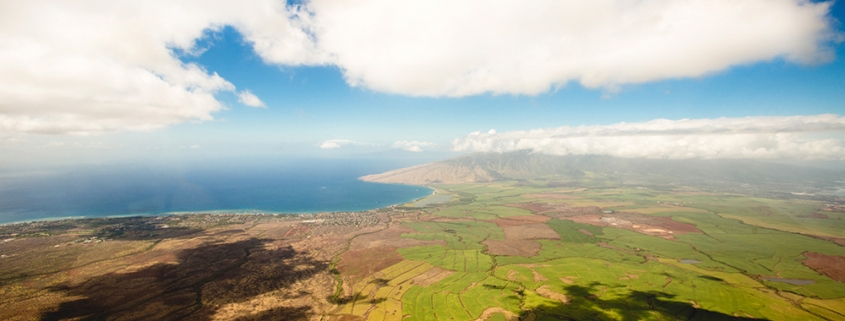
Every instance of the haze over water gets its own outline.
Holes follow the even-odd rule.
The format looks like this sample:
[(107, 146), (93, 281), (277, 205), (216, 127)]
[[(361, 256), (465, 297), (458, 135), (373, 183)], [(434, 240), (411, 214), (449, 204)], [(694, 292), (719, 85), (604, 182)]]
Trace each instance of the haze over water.
[(126, 166), (102, 168), (88, 168), (18, 176), (4, 177), (0, 182), (0, 223), (5, 223), (67, 217), (100, 217), (118, 215), (219, 211), (234, 212), (302, 213), (369, 210), (407, 202), (429, 195), (431, 190), (425, 187), (362, 182), (358, 177), (399, 167), (395, 164), (357, 160), (302, 160), (283, 164), (262, 163), (238, 166), (210, 165), (181, 168), (177, 166)]

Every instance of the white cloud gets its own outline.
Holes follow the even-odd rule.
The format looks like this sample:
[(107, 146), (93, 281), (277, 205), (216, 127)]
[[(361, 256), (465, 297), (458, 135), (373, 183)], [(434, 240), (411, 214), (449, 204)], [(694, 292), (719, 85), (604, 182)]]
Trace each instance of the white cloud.
[(845, 117), (827, 114), (810, 116), (766, 117), (667, 120), (659, 119), (641, 123), (622, 123), (607, 125), (568, 127), (502, 132), (474, 132), (463, 138), (455, 139), (452, 144), (454, 151), (505, 152), (523, 150), (559, 155), (574, 155), (597, 154), (634, 158), (667, 158), (674, 159), (697, 158), (779, 158), (845, 160)]
[(324, 149), (337, 149), (346, 146), (350, 145), (355, 146), (373, 146), (376, 144), (360, 142), (350, 140), (342, 139), (334, 139), (332, 140), (327, 140), (322, 142), (319, 146), (319, 148)]
[(414, 141), (410, 141), (400, 140), (402, 141), (397, 141), (391, 146), (396, 149), (400, 149), (412, 152), (422, 152), (424, 147), (433, 146), (437, 144), (429, 142)]
[(514, 1), (508, 0), (422, 1), (368, 0), (357, 1), (312, 0), (305, 6), (310, 14), (308, 24), (316, 40), (317, 48), (327, 53), (333, 63), (340, 66), (350, 84), (384, 92), (421, 96), (462, 96), (484, 93), (537, 94), (572, 81), (579, 82), (587, 87), (613, 90), (620, 85), (683, 77), (695, 77), (727, 69), (732, 66), (782, 58), (791, 62), (812, 63), (830, 59), (834, 51), (825, 44), (836, 38), (828, 12), (831, 3), (815, 3), (805, 0), (666, 0)]
[(266, 107), (264, 103), (256, 96), (248, 90), (244, 90), (238, 93), (238, 100), (243, 104), (252, 107)]
[[(222, 91), (236, 91), (231, 83), (197, 65), (181, 63), (171, 49), (187, 52), (196, 51), (195, 42), (206, 31), (232, 25), (242, 32), (263, 56), (293, 63), (319, 63), (320, 54), (311, 54), (313, 45), (303, 30), (296, 25), (296, 8), (274, 0), (256, 0), (248, 3), (232, 0), (205, 1), (201, 0), (170, 1), (160, 0), (127, 2), (123, 1), (93, 0), (67, 1), (30, 0), (0, 2), (0, 132), (14, 132), (52, 134), (86, 134), (117, 130), (147, 130), (181, 122), (211, 120), (214, 112), (224, 108), (214, 95)], [(259, 100), (246, 100), (241, 96), (247, 105)]]
[[(675, 0), (507, 1), (503, 0), (423, 1), (363, 0), (359, 1), (313, 0), (289, 7), (284, 0), (182, 0), (118, 1), (100, 0), (29, 0), (0, 2), (0, 132), (59, 134), (86, 134), (117, 130), (146, 130), (188, 121), (207, 121), (224, 106), (214, 97), (218, 92), (238, 92), (231, 83), (197, 65), (182, 63), (171, 51), (198, 52), (194, 42), (207, 31), (233, 25), (265, 62), (282, 65), (336, 65), (351, 85), (384, 92), (418, 96), (462, 96), (486, 93), (537, 94), (573, 81), (610, 91), (620, 85), (683, 77), (697, 77), (738, 65), (781, 58), (796, 63), (814, 63), (833, 58), (829, 42), (842, 37), (831, 28), (830, 2), (816, 3), (805, 0)], [(256, 101), (240, 98), (247, 106)]]

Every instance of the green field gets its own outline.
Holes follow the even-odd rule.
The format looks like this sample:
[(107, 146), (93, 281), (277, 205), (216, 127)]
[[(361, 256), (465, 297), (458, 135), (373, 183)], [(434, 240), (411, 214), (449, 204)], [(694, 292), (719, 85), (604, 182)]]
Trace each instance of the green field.
[[(359, 296), (344, 307), (344, 314), (358, 315), (373, 320), (474, 320), (484, 316), (491, 320), (504, 320), (510, 315), (549, 319), (602, 320), (729, 320), (744, 319), (799, 320), (845, 320), (845, 285), (803, 264), (805, 251), (845, 257), (845, 248), (822, 237), (845, 237), (845, 214), (829, 212), (825, 220), (811, 217), (825, 204), (806, 200), (774, 200), (734, 195), (716, 195), (702, 192), (624, 188), (602, 188), (570, 189), (546, 187), (540, 183), (497, 182), (485, 184), (442, 185), (436, 187), (457, 196), (451, 202), (424, 208), (428, 219), (401, 222), (402, 226), (414, 231), (401, 234), (402, 238), (432, 242), (428, 245), (404, 247), (396, 250), (405, 261), (378, 273), (385, 283), (376, 286), (373, 277), (354, 286)], [(540, 239), (521, 242), (537, 242), (540, 251), (531, 256), (491, 255), (483, 242), (493, 240), (510, 244), (503, 227), (496, 225), (493, 220), (534, 215), (551, 216), (543, 223), (560, 236), (560, 240)], [(629, 213), (612, 220), (617, 215), (592, 211), (591, 218), (563, 210), (535, 213), (515, 206), (529, 203), (564, 209), (595, 207), (615, 213)], [(432, 284), (420, 285), (408, 280), (435, 267), (454, 273)], [(699, 231), (665, 234), (673, 225), (653, 225), (673, 221), (695, 227)], [(800, 284), (769, 281), (769, 278), (798, 280)], [(641, 218), (645, 223), (624, 222), (625, 217)], [(649, 234), (647, 228), (660, 230), (662, 234)], [(381, 299), (374, 301), (368, 292)], [(616, 225), (602, 222), (623, 222)]]

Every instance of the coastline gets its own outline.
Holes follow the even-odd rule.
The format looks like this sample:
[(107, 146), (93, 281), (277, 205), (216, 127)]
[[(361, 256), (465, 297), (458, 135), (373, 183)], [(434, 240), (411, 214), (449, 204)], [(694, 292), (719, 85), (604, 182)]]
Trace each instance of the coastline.
[(404, 202), (399, 202), (392, 204), (365, 209), (342, 210), (326, 211), (273, 211), (258, 209), (225, 209), (194, 211), (178, 211), (158, 213), (129, 213), (100, 216), (87, 216), (81, 215), (49, 217), (9, 222), (0, 222), (0, 227), (5, 227), (13, 225), (18, 225), (38, 223), (43, 223), (92, 219), (107, 219), (124, 218), (147, 217), (162, 217), (186, 215), (262, 215), (279, 216), (316, 215), (323, 214), (327, 215), (341, 213), (361, 213), (409, 204), (413, 204), (430, 197), (437, 195), (436, 189), (429, 186), (390, 183), (368, 182), (371, 183), (393, 185), (401, 185), (421, 187), (430, 189), (431, 193), (425, 196), (416, 198), (410, 201)]
[(83, 170), (42, 177), (4, 181), (0, 196), (0, 225), (81, 218), (176, 215), (186, 213), (293, 214), (362, 211), (404, 204), (430, 196), (435, 191), (427, 186), (377, 183), (357, 179), (364, 174), (377, 173), (396, 166), (358, 161), (317, 159), (306, 162), (264, 165), (247, 168), (202, 168), (178, 171), (166, 167), (158, 168), (117, 167), (107, 171)]

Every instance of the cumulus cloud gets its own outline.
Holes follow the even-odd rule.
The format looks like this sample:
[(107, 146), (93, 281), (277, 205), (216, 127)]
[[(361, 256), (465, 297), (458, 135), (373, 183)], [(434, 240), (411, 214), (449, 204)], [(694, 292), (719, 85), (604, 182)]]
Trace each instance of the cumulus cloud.
[[(227, 25), (235, 26), (264, 56), (292, 63), (319, 63), (320, 54), (311, 54), (307, 35), (303, 29), (296, 26), (296, 8), (274, 0), (255, 0), (247, 4), (232, 0), (203, 1), (199, 0), (172, 1), (158, 0), (129, 2), (100, 0), (60, 1), (0, 1), (0, 131), (49, 134), (86, 134), (117, 130), (147, 130), (185, 121), (205, 121), (213, 119), (212, 114), (224, 107), (213, 95), (222, 91), (236, 91), (231, 83), (198, 65), (182, 63), (173, 50), (189, 53), (196, 52), (195, 43), (207, 30), (215, 30)], [(261, 101), (256, 97), (245, 104)]]
[[(778, 59), (804, 64), (822, 62), (834, 57), (830, 44), (842, 37), (833, 29), (829, 3), (804, 0), (675, 0), (507, 1), (503, 0), (425, 1), (362, 0), (358, 1), (313, 0), (290, 6), (280, 0), (185, 0), (179, 1), (31, 0), (0, 2), (0, 131), (53, 134), (85, 134), (116, 130), (147, 130), (185, 121), (207, 121), (224, 106), (214, 97), (219, 92), (238, 92), (231, 83), (200, 66), (181, 62), (174, 52), (198, 53), (195, 43), (205, 32), (232, 25), (266, 63), (289, 66), (333, 65), (342, 70), (348, 84), (383, 92), (417, 96), (462, 96), (486, 93), (505, 94), (537, 94), (574, 81), (590, 88), (614, 89), (621, 85), (682, 77), (697, 77), (738, 65)], [(241, 91), (241, 101), (248, 105), (261, 101), (247, 96)]]
[(256, 96), (248, 90), (242, 90), (238, 95), (238, 100), (243, 104), (252, 107), (266, 107), (264, 103)]
[(424, 147), (433, 146), (437, 144), (429, 142), (414, 141), (410, 141), (400, 140), (402, 141), (397, 141), (391, 146), (396, 149), (400, 149), (412, 152), (422, 152)]
[(379, 91), (419, 96), (463, 96), (483, 93), (538, 94), (574, 80), (587, 87), (613, 89), (621, 85), (684, 77), (696, 77), (734, 66), (779, 58), (798, 63), (813, 63), (830, 59), (834, 52), (827, 44), (838, 37), (831, 25), (830, 2), (817, 3), (805, 0), (650, 0), (638, 1), (616, 0), (564, 1), (555, 0), (519, 1), (504, 0), (426, 1), (364, 0), (357, 1), (311, 0), (306, 8), (310, 14), (308, 24), (316, 40), (317, 48), (327, 53), (342, 70), (350, 84)]
[(335, 139), (331, 140), (327, 140), (322, 142), (319, 146), (319, 148), (324, 149), (337, 149), (347, 145), (356, 146), (374, 146), (375, 144), (343, 139)]
[(639, 123), (569, 127), (501, 132), (474, 132), (463, 138), (455, 139), (452, 144), (454, 151), (501, 152), (524, 150), (557, 155), (574, 155), (597, 154), (633, 158), (664, 158), (675, 159), (698, 158), (712, 159), (717, 158), (777, 158), (845, 160), (845, 117), (829, 114), (808, 116), (760, 117), (672, 120), (660, 119)]

